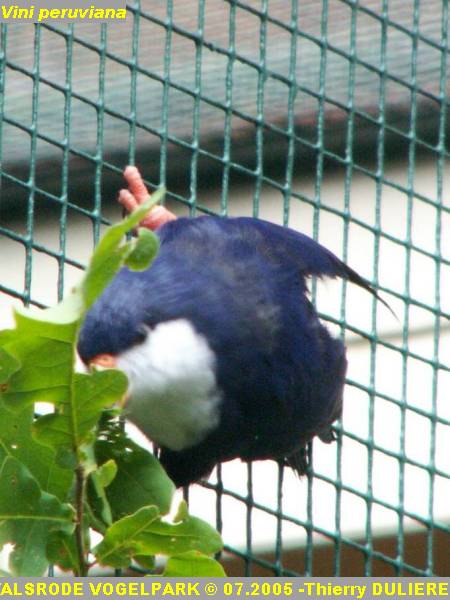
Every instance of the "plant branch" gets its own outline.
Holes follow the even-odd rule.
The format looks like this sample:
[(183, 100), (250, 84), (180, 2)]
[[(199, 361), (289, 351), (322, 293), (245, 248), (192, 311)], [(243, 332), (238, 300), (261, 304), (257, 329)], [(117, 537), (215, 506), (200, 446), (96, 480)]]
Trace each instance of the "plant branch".
[(80, 463), (77, 467), (75, 472), (76, 476), (76, 496), (75, 500), (76, 506), (76, 521), (75, 536), (78, 555), (79, 569), (77, 575), (83, 577), (87, 576), (88, 568), (86, 561), (86, 555), (84, 541), (84, 507), (85, 485), (85, 476), (83, 467)]

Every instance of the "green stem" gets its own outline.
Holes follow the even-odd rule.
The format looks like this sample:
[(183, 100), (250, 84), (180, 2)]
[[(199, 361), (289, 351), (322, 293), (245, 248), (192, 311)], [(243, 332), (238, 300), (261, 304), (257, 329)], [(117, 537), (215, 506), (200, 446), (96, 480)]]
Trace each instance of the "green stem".
[(83, 466), (79, 464), (76, 469), (76, 517), (77, 515), (75, 533), (78, 556), (79, 570), (75, 575), (83, 577), (87, 576), (88, 570), (86, 559), (86, 554), (84, 542), (84, 508), (85, 486), (85, 478)]

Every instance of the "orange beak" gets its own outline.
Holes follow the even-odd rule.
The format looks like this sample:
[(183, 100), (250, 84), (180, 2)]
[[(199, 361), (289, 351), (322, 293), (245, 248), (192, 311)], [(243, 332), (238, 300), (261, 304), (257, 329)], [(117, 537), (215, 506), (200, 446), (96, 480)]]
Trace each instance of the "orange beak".
[(116, 368), (117, 364), (117, 360), (115, 356), (110, 354), (99, 354), (89, 361), (89, 366), (95, 366), (100, 367), (106, 369), (112, 369)]
[[(116, 356), (109, 354), (99, 354), (89, 361), (88, 366), (91, 367), (93, 366), (98, 367), (101, 369), (113, 369), (117, 368), (117, 360)], [(126, 392), (121, 400), (118, 404), (123, 407), (127, 401), (129, 397), (128, 391)]]

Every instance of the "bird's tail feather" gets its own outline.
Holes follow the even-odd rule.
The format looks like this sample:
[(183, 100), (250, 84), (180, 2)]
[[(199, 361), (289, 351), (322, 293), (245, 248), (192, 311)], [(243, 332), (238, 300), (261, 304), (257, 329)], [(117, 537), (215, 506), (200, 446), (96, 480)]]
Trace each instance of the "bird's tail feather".
[(338, 275), (356, 285), (364, 289), (370, 293), (388, 309), (395, 318), (397, 317), (395, 313), (388, 303), (382, 298), (380, 296), (373, 286), (364, 278), (359, 275), (359, 274), (337, 258), (338, 257), (333, 257), (336, 261), (340, 263), (339, 266), (340, 267)]
[(293, 454), (292, 454), (284, 459), (283, 464), (293, 469), (296, 474), (300, 477), (306, 474), (309, 469), (310, 463), (307, 445), (295, 451)]
[(388, 304), (368, 281), (334, 255), (332, 252), (311, 238), (297, 231), (262, 220), (253, 219), (246, 217), (240, 217), (233, 220), (238, 226), (242, 225), (253, 230), (257, 235), (256, 241), (263, 256), (268, 250), (271, 256), (277, 256), (282, 264), (289, 260), (294, 267), (299, 268), (300, 272), (303, 277), (315, 276), (320, 277), (343, 278), (366, 290), (381, 302), (392, 314), (396, 316)]

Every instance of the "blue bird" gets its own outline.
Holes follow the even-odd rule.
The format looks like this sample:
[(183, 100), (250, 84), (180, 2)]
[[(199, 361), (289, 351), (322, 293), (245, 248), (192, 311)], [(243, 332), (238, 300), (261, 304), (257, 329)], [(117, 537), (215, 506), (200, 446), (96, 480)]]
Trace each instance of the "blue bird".
[(303, 473), (306, 467), (305, 446), (316, 435), (327, 443), (334, 439), (331, 425), (341, 415), (344, 384), (347, 364), (345, 347), (342, 341), (333, 338), (320, 320), (308, 297), (307, 278), (313, 276), (342, 277), (378, 296), (367, 282), (325, 248), (301, 233), (258, 219), (205, 216), (197, 218), (180, 218), (166, 223), (156, 231), (161, 243), (158, 256), (147, 270), (138, 272), (123, 268), (88, 313), (80, 333), (78, 348), (81, 357), (87, 365), (100, 355), (114, 356), (115, 363), (129, 377), (129, 396), (125, 415), (160, 447), (160, 461), (176, 486), (184, 486), (208, 475), (217, 463), (237, 458), (246, 461), (268, 459), (280, 461)]

